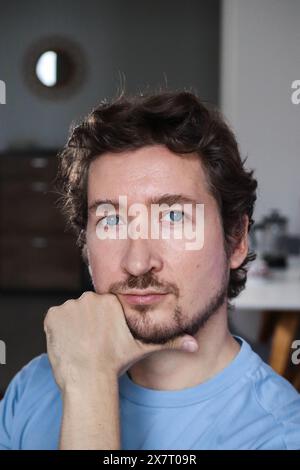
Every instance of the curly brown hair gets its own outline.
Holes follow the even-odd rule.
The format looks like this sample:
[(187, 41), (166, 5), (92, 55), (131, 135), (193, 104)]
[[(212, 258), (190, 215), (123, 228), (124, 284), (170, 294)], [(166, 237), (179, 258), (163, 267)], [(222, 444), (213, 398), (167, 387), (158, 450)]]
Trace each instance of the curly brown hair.
[[(82, 250), (83, 258), (86, 263), (86, 241), (85, 237), (88, 213), (87, 208), (87, 178), (89, 165), (94, 159), (107, 152), (115, 153), (137, 149), (150, 145), (163, 145), (176, 154), (199, 154), (207, 179), (209, 189), (217, 202), (223, 225), (225, 251), (228, 256), (245, 231), (244, 218), (245, 214), (249, 218), (248, 232), (255, 221), (252, 218), (256, 197), (257, 182), (253, 175), (253, 170), (247, 171), (244, 166), (246, 159), (242, 161), (235, 136), (220, 113), (215, 107), (203, 102), (193, 93), (185, 91), (175, 92), (165, 91), (149, 95), (126, 96), (122, 94), (110, 102), (103, 101), (87, 115), (79, 125), (72, 127), (68, 141), (59, 155), (59, 170), (56, 182), (56, 188), (60, 195), (58, 202), (67, 219), (68, 225), (74, 229), (77, 236), (77, 244)], [(244, 289), (247, 277), (247, 264), (255, 258), (255, 254), (249, 251), (239, 268), (230, 270), (228, 289), (228, 299), (234, 298)]]

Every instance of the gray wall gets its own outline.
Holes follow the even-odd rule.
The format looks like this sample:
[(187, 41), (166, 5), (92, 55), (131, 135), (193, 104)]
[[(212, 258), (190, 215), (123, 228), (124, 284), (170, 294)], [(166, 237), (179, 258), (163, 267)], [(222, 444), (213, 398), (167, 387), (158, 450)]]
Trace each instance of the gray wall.
[[(203, 98), (218, 103), (219, 59), (219, 0), (188, 0), (184, 2), (177, 0), (142, 0), (80, 0), (27, 0), (23, 2), (15, 0), (6, 1), (0, 0), (0, 79), (5, 80), (7, 87), (7, 104), (0, 107), (0, 151), (9, 146), (30, 144), (45, 147), (56, 147), (64, 144), (71, 121), (79, 119), (104, 97), (114, 96), (119, 84), (119, 73), (125, 73), (128, 91), (135, 91), (148, 85), (153, 88), (165, 83), (165, 75), (171, 88), (194, 87)], [(77, 95), (67, 100), (52, 103), (33, 95), (24, 84), (21, 69), (24, 53), (33, 42), (48, 34), (63, 34), (79, 42), (84, 50), (89, 64), (89, 73), (84, 86)]]

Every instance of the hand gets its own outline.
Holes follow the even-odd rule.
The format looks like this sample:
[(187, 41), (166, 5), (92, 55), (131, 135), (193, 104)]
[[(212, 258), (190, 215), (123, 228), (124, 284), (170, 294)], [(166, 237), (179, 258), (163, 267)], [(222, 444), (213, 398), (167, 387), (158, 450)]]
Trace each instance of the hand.
[(134, 338), (127, 325), (122, 305), (115, 294), (97, 294), (93, 292), (86, 292), (77, 299), (68, 300), (60, 306), (52, 307), (48, 310), (44, 323), (44, 329), (46, 334), (48, 354), (57, 383), (62, 390), (79, 385), (84, 381), (88, 381), (97, 374), (101, 375), (109, 374), (116, 377), (121, 375), (137, 361), (158, 350), (171, 349), (186, 351), (191, 351), (185, 348), (184, 341), (189, 340), (198, 348), (197, 342), (193, 336), (185, 335), (164, 345), (146, 344)]

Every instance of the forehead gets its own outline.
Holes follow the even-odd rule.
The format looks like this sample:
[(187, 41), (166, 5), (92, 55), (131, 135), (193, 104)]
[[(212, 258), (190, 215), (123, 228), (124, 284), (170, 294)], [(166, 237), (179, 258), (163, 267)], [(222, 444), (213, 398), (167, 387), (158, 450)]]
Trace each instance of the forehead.
[(92, 162), (89, 168), (88, 179), (88, 200), (97, 197), (115, 198), (122, 194), (135, 201), (142, 201), (161, 193), (183, 193), (202, 198), (208, 193), (206, 178), (199, 156), (194, 155), (182, 156), (175, 154), (163, 146), (156, 145), (132, 151), (128, 151), (117, 154), (109, 153), (101, 155)]

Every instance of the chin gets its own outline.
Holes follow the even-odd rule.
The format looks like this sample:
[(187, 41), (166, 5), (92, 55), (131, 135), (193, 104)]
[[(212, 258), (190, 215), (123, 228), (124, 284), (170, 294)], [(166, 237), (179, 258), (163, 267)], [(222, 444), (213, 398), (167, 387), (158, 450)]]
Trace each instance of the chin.
[(176, 324), (170, 315), (168, 319), (164, 321), (160, 321), (160, 316), (158, 312), (154, 321), (152, 314), (143, 315), (139, 313), (132, 314), (126, 315), (127, 324), (131, 333), (134, 338), (148, 344), (160, 344), (162, 345), (169, 341), (178, 337), (182, 334), (181, 329)]

